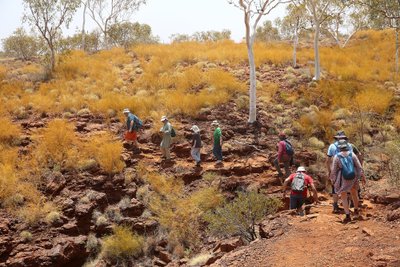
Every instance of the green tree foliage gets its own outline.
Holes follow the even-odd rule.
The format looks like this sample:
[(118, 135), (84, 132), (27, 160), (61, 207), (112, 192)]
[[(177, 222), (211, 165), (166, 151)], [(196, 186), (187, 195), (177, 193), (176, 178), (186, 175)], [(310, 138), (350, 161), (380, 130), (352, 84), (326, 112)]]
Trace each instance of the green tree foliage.
[(223, 40), (230, 40), (231, 38), (231, 31), (226, 29), (225, 29), (221, 31), (207, 31), (195, 32), (195, 33), (191, 35), (185, 34), (174, 34), (170, 36), (170, 38), (173, 43), (184, 42), (194, 41), (195, 42), (217, 42)]
[(38, 30), (48, 46), (50, 62), (48, 67), (50, 71), (54, 71), (56, 63), (56, 44), (59, 37), (60, 39), (61, 28), (64, 26), (69, 26), (73, 16), (80, 5), (80, 0), (24, 0), (25, 8), (25, 19)]
[(273, 26), (272, 22), (268, 20), (266, 20), (263, 24), (263, 25), (257, 28), (256, 33), (256, 40), (264, 42), (278, 41), (281, 40), (281, 36), (280, 36), (278, 28)]
[(110, 41), (113, 45), (120, 46), (127, 48), (131, 46), (136, 44), (153, 43), (157, 43), (158, 41), (156, 37), (152, 36), (152, 31), (150, 26), (146, 24), (141, 24), (137, 22), (134, 23), (130, 22), (125, 22), (121, 23), (116, 23), (110, 26), (108, 30), (108, 34), (110, 39)]
[[(81, 33), (71, 36), (67, 37), (60, 40), (57, 45), (57, 49), (60, 53), (61, 52), (76, 50), (81, 50), (82, 48), (82, 33)], [(83, 50), (87, 52), (92, 53), (98, 51), (100, 48), (100, 32), (96, 31), (93, 31), (93, 32), (85, 34), (85, 46)]]
[(257, 239), (255, 225), (261, 221), (266, 215), (274, 213), (282, 206), (282, 202), (276, 198), (268, 198), (261, 194), (254, 192), (250, 192), (248, 193), (239, 193), (237, 198), (234, 201), (227, 203), (211, 212), (206, 213), (204, 217), (209, 224), (209, 229), (213, 234), (221, 236), (232, 235), (240, 235), (249, 242)]
[(29, 60), (34, 57), (38, 56), (40, 49), (40, 41), (36, 37), (28, 35), (23, 28), (17, 28), (12, 35), (7, 38), (3, 39), (3, 46), (5, 54), (8, 56), (14, 57), (25, 60)]

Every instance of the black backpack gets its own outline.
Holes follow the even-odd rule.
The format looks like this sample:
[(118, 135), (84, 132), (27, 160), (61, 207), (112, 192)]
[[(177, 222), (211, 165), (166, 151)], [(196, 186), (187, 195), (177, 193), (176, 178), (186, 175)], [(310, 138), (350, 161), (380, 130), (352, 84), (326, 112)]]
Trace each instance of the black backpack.
[(293, 156), (294, 154), (294, 150), (292, 144), (287, 140), (283, 140), (285, 141), (286, 149), (286, 154), (290, 156)]

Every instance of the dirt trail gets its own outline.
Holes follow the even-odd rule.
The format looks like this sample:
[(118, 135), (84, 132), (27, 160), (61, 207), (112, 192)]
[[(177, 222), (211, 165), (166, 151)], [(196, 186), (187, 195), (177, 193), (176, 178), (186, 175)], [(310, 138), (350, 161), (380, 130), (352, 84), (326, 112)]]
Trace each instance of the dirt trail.
[(262, 239), (226, 255), (211, 266), (230, 266), (253, 267), (272, 266), (276, 267), (285, 266), (359, 266), (400, 266), (400, 232), (399, 224), (390, 224), (386, 222), (377, 214), (378, 208), (368, 202), (363, 212), (362, 219), (345, 225), (341, 223), (342, 215), (335, 215), (331, 213), (331, 207), (327, 201), (311, 209), (312, 214), (305, 217), (292, 217), (289, 221), (290, 229), (282, 235), (268, 240)]

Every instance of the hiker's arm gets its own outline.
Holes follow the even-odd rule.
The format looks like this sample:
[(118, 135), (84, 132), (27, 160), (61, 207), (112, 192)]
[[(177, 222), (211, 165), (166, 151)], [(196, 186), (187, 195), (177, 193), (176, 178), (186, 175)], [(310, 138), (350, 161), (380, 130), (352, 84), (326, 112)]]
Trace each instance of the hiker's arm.
[(221, 132), (220, 137), (220, 145), (222, 148), (222, 137), (223, 137)]
[(290, 181), (290, 178), (286, 178), (283, 184), (282, 189), (283, 193), (283, 197), (287, 196), (286, 195), (286, 192), (288, 185)]
[(331, 160), (332, 162), (331, 167), (332, 165), (331, 171), (329, 177), (330, 181), (331, 179), (332, 184), (334, 184), (336, 180), (337, 177), (336, 177), (339, 166), (338, 165), (338, 161), (336, 156), (332, 159)]
[(130, 132), (134, 131), (133, 130), (134, 121), (132, 120), (131, 119), (130, 124), (128, 131)]
[(353, 154), (353, 158), (354, 164), (356, 171), (356, 175), (357, 177), (355, 178), (360, 179), (360, 178), (362, 179), (362, 183), (365, 184), (365, 177), (363, 171), (363, 169), (359, 160), (357, 156)]
[(332, 163), (332, 157), (330, 157), (328, 156), (325, 163), (326, 164), (327, 172), (328, 170), (328, 175), (329, 177), (331, 173)]
[(167, 126), (165, 131), (163, 132), (166, 134), (170, 134), (171, 132), (171, 126), (172, 128), (171, 124), (167, 123)]
[(313, 193), (314, 202), (317, 203), (318, 203), (318, 194), (316, 189), (314, 183), (312, 183), (310, 184), (311, 188), (311, 189)]
[(280, 141), (278, 144), (278, 156), (277, 154), (278, 161), (282, 161), (281, 160), (283, 153), (283, 147)]

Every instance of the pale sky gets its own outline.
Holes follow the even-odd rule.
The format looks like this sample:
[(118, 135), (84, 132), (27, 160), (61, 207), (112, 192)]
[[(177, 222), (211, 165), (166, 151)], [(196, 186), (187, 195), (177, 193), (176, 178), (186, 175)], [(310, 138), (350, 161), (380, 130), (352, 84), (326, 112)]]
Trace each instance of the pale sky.
[[(147, 4), (142, 6), (137, 12), (133, 14), (130, 20), (148, 24), (152, 27), (153, 34), (159, 36), (162, 42), (169, 42), (169, 37), (175, 33), (182, 33), (191, 34), (197, 31), (215, 30), (220, 31), (224, 29), (228, 29), (232, 31), (232, 38), (236, 41), (240, 41), (245, 33), (242, 11), (228, 4), (226, 0), (148, 0)], [(24, 10), (22, 0), (0, 0), (0, 40), (11, 35), (14, 30), (22, 25), (22, 18)], [(81, 27), (82, 9), (76, 13), (74, 19), (68, 30), (64, 30), (64, 35), (72, 35)], [(270, 14), (265, 16), (264, 19), (273, 20), (278, 17), (284, 15), (284, 7), (282, 6)], [(87, 14), (87, 29), (90, 30), (96, 27)], [(24, 27), (29, 30), (29, 27), (25, 22)]]

